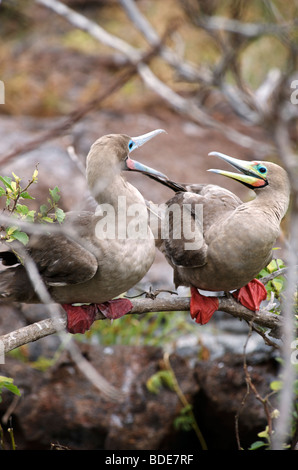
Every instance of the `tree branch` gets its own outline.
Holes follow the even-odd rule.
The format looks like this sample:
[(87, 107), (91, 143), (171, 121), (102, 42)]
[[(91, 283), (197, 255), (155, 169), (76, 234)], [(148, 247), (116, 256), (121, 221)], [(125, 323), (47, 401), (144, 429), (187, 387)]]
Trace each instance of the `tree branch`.
[[(10, 351), (20, 346), (37, 340), (60, 331), (64, 331), (66, 326), (66, 318), (65, 313), (61, 308), (61, 313), (56, 321), (51, 318), (46, 319), (28, 326), (24, 327), (0, 337), (0, 341), (4, 347), (4, 352)], [(246, 320), (248, 322), (252, 322), (258, 325), (269, 329), (275, 332), (279, 330), (282, 324), (282, 320), (279, 316), (269, 312), (264, 309), (257, 312), (250, 311), (242, 305), (237, 302), (234, 298), (219, 297), (219, 310), (228, 313), (237, 318)], [(138, 315), (151, 312), (169, 312), (174, 311), (189, 312), (190, 297), (180, 297), (172, 295), (173, 296), (150, 299), (130, 299), (133, 305), (133, 309), (128, 313)], [(102, 314), (98, 312), (96, 320), (104, 320), (107, 318)]]

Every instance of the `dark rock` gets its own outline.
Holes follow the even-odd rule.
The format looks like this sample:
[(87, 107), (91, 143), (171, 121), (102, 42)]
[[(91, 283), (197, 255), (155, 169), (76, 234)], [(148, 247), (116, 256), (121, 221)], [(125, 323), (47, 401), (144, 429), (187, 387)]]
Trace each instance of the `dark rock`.
[[(111, 348), (89, 346), (83, 345), (80, 349), (93, 365), (111, 384), (127, 393), (127, 398), (123, 403), (114, 403), (103, 397), (77, 369), (66, 353), (62, 355), (58, 364), (44, 373), (33, 369), (27, 364), (22, 364), (8, 357), (6, 364), (0, 367), (0, 375), (13, 376), (15, 384), (22, 390), (22, 396), (13, 412), (12, 423), (15, 430), (15, 438), (19, 449), (49, 449), (51, 445), (57, 443), (71, 449), (159, 449), (167, 436), (173, 433), (173, 421), (181, 408), (179, 399), (175, 392), (164, 387), (157, 395), (147, 391), (146, 382), (159, 369), (163, 354), (160, 349), (153, 347), (131, 347), (119, 346)], [(193, 376), (193, 371), (189, 369), (183, 359), (173, 356), (170, 361), (184, 393), (191, 395), (199, 390)], [(4, 413), (13, 398), (10, 392), (4, 392), (0, 411)]]
[[(195, 374), (200, 386), (200, 391), (195, 400), (195, 411), (198, 422), (202, 424), (202, 431), (207, 441), (209, 450), (232, 450), (237, 448), (235, 420), (238, 415), (240, 444), (246, 449), (257, 439), (257, 433), (264, 430), (268, 423), (263, 405), (256, 397), (251, 387), (247, 386), (242, 355), (227, 354), (218, 360), (201, 362), (196, 365)], [(259, 355), (251, 354), (246, 357), (247, 372), (260, 397), (265, 398), (270, 392), (270, 382), (277, 379), (277, 362), (269, 355)], [(270, 410), (274, 409), (276, 402), (275, 397), (270, 397)]]
[[(79, 371), (67, 352), (63, 352), (57, 363), (45, 372), (38, 371), (27, 364), (8, 357), (5, 365), (0, 366), (0, 374), (15, 378), (14, 382), (21, 390), (22, 396), (11, 409), (12, 421), (8, 424), (13, 426), (18, 449), (50, 449), (54, 444), (73, 450), (147, 450), (179, 450), (202, 449), (194, 431), (185, 432), (174, 429), (174, 421), (182, 409), (182, 405), (175, 391), (162, 387), (158, 394), (151, 393), (146, 386), (147, 380), (162, 367), (163, 354), (161, 349), (153, 347), (133, 347), (121, 346), (107, 347), (80, 345), (81, 351), (101, 375), (127, 395), (124, 402), (113, 402), (101, 394)], [(257, 432), (264, 430), (267, 423), (264, 408), (252, 391), (246, 397), (247, 389), (244, 373), (242, 356), (226, 355), (219, 360), (209, 361), (197, 361), (193, 369), (185, 359), (173, 354), (170, 358), (172, 367), (181, 389), (194, 409), (197, 422), (207, 443), (208, 450), (236, 450), (235, 416), (239, 413), (239, 433), (241, 445), (246, 448), (257, 439)], [(276, 363), (263, 357), (259, 363), (254, 357), (248, 358), (248, 371), (254, 385), (262, 398), (268, 394), (270, 382), (276, 378)], [(5, 414), (14, 400), (12, 393), (3, 391), (3, 401), (0, 405), (0, 413)]]

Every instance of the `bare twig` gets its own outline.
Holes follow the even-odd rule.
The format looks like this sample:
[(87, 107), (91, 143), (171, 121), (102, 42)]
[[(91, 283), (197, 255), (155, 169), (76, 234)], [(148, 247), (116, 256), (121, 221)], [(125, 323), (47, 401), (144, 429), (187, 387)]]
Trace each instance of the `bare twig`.
[(297, 27), (297, 18), (293, 21), (282, 24), (270, 23), (253, 23), (243, 22), (238, 20), (214, 15), (215, 16), (202, 16), (196, 19), (198, 25), (210, 30), (221, 30), (243, 36), (247, 38), (254, 39), (260, 36), (269, 35), (279, 36), (284, 39), (284, 34), (296, 29)]
[(131, 77), (136, 74), (136, 69), (131, 67), (123, 72), (114, 80), (97, 96), (83, 106), (75, 110), (57, 124), (49, 129), (43, 132), (36, 138), (26, 143), (21, 144), (8, 153), (0, 157), (0, 164), (4, 165), (13, 158), (21, 154), (25, 154), (41, 146), (50, 140), (65, 134), (75, 124), (91, 111), (95, 109), (114, 93), (124, 86)]
[[(182, 97), (156, 76), (148, 66), (141, 59), (141, 52), (116, 36), (109, 33), (94, 22), (68, 7), (57, 0), (36, 0), (36, 2), (54, 11), (75, 26), (87, 32), (98, 41), (116, 50), (124, 55), (129, 62), (136, 66), (139, 75), (147, 87), (152, 90), (157, 94), (173, 109), (186, 116), (202, 126), (212, 128), (222, 133), (231, 141), (246, 148), (254, 149), (257, 146), (259, 152), (270, 152), (273, 150), (270, 144), (263, 142), (258, 142), (253, 138), (243, 133), (236, 130), (224, 123), (215, 120), (211, 115), (200, 108), (191, 100)], [(150, 41), (155, 44), (157, 39), (151, 28), (150, 35)], [(176, 59), (172, 53), (170, 61)], [(169, 57), (168, 49), (163, 49), (166, 53)]]
[(256, 398), (263, 406), (265, 415), (267, 419), (269, 436), (272, 436), (272, 418), (270, 412), (270, 407), (269, 398), (270, 394), (262, 397), (257, 390), (257, 389), (252, 380), (252, 378), (248, 368), (246, 352), (247, 346), (253, 330), (253, 326), (250, 321), (250, 327), (248, 336), (244, 345), (243, 352), (243, 367), (245, 375), (246, 384), (247, 388), (238, 411), (235, 416), (235, 423), (236, 437), (238, 448), (238, 450), (241, 450), (240, 438), (239, 429), (239, 418), (251, 389), (254, 394)]

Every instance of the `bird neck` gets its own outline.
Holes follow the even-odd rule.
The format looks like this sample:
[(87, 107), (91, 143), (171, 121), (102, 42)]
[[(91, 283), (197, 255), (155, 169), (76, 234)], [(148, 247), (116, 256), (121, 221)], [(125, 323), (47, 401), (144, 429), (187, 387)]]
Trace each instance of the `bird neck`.
[(121, 174), (117, 174), (119, 175), (114, 175), (113, 179), (110, 180), (108, 184), (100, 185), (102, 184), (97, 185), (97, 188), (94, 187), (92, 192), (93, 196), (98, 204), (107, 204), (112, 206), (116, 214), (122, 211), (124, 206), (127, 208), (134, 204), (140, 204), (146, 206), (143, 198), (139, 191), (132, 185), (128, 182), (125, 179)]
[(288, 208), (290, 195), (288, 192), (275, 191), (269, 187), (267, 187), (256, 191), (256, 197), (247, 204), (254, 207), (254, 208), (258, 208), (267, 215), (276, 218), (279, 223), (286, 213)]

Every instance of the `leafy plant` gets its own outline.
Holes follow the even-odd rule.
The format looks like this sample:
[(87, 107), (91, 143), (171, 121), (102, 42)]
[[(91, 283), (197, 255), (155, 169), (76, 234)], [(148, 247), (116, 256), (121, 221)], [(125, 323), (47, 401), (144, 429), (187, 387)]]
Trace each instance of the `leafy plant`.
[(17, 386), (13, 384), (13, 379), (8, 377), (2, 376), (0, 376), (0, 403), (2, 400), (2, 393), (3, 389), (6, 389), (10, 391), (16, 395), (20, 396), (20, 391)]
[(170, 390), (174, 390), (174, 378), (172, 372), (168, 370), (160, 370), (154, 374), (148, 379), (146, 384), (147, 388), (151, 393), (158, 394), (163, 386), (164, 386), (170, 389)]
[(49, 196), (46, 204), (42, 204), (38, 211), (30, 209), (27, 205), (22, 202), (25, 200), (33, 200), (34, 198), (28, 191), (30, 187), (38, 181), (38, 171), (36, 167), (31, 178), (27, 184), (23, 187), (21, 183), (21, 178), (12, 172), (12, 177), (4, 176), (0, 176), (0, 182), (4, 185), (0, 187), (0, 197), (5, 198), (5, 205), (3, 212), (8, 214), (12, 219), (12, 223), (7, 226), (3, 224), (0, 228), (0, 240), (10, 243), (17, 240), (26, 246), (29, 240), (28, 234), (21, 230), (18, 224), (18, 220), (29, 222), (52, 223), (55, 221), (62, 223), (65, 216), (64, 211), (57, 206), (60, 199), (59, 191), (58, 187), (49, 190)]
[[(285, 287), (285, 280), (284, 276), (280, 275), (271, 280), (266, 284), (266, 288), (268, 295), (268, 299), (270, 299), (272, 291), (276, 298), (280, 299), (283, 291)], [(259, 273), (258, 278), (265, 277), (279, 270), (280, 269), (286, 267), (282, 259), (276, 258), (278, 259), (274, 259)]]
[(195, 426), (195, 421), (193, 413), (193, 408), (191, 404), (187, 404), (186, 406), (181, 409), (179, 415), (175, 418), (174, 423), (174, 425), (175, 429), (184, 431), (186, 432), (192, 430)]
[(96, 335), (98, 342), (103, 345), (114, 345), (118, 344), (129, 345), (141, 345), (160, 346), (161, 339), (164, 344), (172, 344), (179, 339), (181, 335), (186, 334), (192, 331), (192, 325), (185, 317), (185, 312), (174, 311), (172, 312), (154, 312), (143, 315), (126, 315), (112, 323), (108, 321), (100, 321), (96, 323), (90, 331), (85, 334), (85, 339), (94, 339)]
[(193, 413), (193, 406), (188, 401), (185, 395), (181, 389), (170, 362), (169, 354), (165, 353), (162, 361), (163, 365), (162, 369), (150, 377), (147, 381), (147, 388), (152, 393), (160, 393), (162, 385), (167, 387), (174, 392), (175, 392), (183, 406), (179, 414), (174, 421), (174, 425), (176, 429), (180, 429), (184, 431), (188, 431), (193, 430), (197, 437), (203, 450), (207, 450), (207, 445)]

